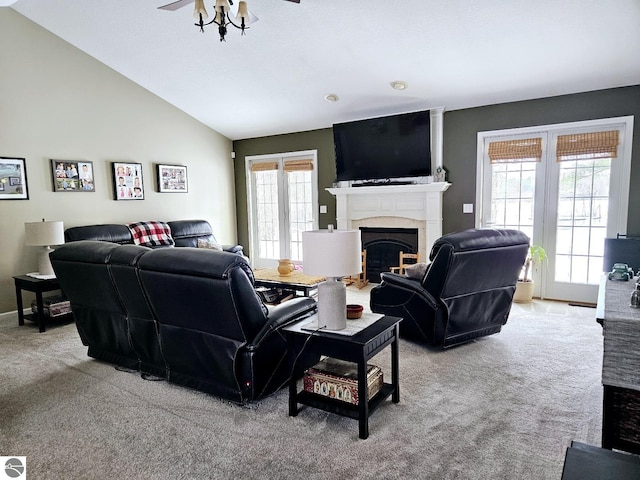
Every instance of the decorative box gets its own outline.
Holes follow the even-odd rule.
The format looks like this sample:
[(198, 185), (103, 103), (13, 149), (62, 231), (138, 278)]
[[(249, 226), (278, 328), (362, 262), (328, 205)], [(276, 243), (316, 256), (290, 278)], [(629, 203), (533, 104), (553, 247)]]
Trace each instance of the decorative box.
[[(51, 296), (43, 298), (43, 305), (44, 315), (53, 318), (71, 313), (70, 301), (61, 296)], [(32, 313), (37, 314), (38, 312), (37, 304), (36, 300), (32, 300), (31, 307)]]
[[(305, 372), (303, 379), (304, 390), (313, 393), (356, 405), (359, 403), (358, 392), (357, 364), (331, 358), (325, 358)], [(381, 389), (383, 383), (383, 374), (379, 366), (372, 365), (367, 365), (368, 401)]]

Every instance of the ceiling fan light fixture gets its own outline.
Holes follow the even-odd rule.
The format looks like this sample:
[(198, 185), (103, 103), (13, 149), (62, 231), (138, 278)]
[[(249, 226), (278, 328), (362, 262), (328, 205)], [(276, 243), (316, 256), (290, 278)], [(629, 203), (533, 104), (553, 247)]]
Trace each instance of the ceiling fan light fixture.
[(216, 12), (225, 13), (230, 11), (230, 5), (228, 0), (216, 0), (216, 3), (215, 8)]
[(396, 90), (404, 90), (408, 88), (408, 86), (407, 82), (397, 80), (390, 83), (391, 87)]
[(206, 9), (204, 4), (204, 0), (195, 0), (195, 2), (194, 15), (193, 13), (194, 18), (199, 19), (201, 15), (203, 20), (208, 18), (208, 13)]
[(238, 9), (236, 17), (236, 21), (241, 24), (244, 22), (244, 25), (249, 25), (258, 21), (258, 17), (257, 17), (252, 13), (248, 10), (247, 3), (246, 1), (240, 1), (238, 4)]

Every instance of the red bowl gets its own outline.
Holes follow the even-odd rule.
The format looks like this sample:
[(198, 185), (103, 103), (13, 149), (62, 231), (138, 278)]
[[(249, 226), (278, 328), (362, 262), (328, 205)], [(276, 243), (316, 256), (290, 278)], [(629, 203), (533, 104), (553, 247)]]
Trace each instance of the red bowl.
[(348, 304), (346, 305), (347, 309), (347, 319), (356, 319), (361, 318), (361, 317), (363, 313), (363, 307), (362, 305), (354, 304)]

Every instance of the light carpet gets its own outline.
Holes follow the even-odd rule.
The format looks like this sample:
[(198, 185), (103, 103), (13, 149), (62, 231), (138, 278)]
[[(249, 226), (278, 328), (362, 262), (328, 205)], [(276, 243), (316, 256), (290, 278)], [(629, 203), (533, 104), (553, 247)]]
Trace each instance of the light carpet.
[[(400, 344), (401, 403), (386, 402), (370, 417), (370, 438), (359, 440), (357, 421), (307, 407), (296, 417), (288, 417), (287, 389), (249, 406), (234, 405), (206, 394), (163, 382), (144, 381), (139, 375), (116, 370), (113, 366), (89, 358), (73, 324), (53, 326), (41, 335), (32, 323), (19, 327), (14, 319), (0, 321), (0, 455), (27, 456), (28, 479), (277, 479), (373, 478), (396, 479), (560, 479), (566, 447), (574, 440), (600, 446), (602, 406), (601, 368), (602, 360), (602, 333), (593, 309), (539, 300), (529, 305), (514, 305), (510, 319), (501, 333), (443, 352), (402, 340)], [(367, 305), (370, 286), (362, 290), (349, 286), (349, 302)], [(389, 373), (388, 348), (373, 360)]]

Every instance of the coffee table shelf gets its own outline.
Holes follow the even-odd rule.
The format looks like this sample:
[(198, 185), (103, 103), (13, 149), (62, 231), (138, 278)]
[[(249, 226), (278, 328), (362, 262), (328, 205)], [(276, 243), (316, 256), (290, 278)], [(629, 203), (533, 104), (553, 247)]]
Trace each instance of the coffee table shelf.
[[(359, 419), (360, 412), (358, 405), (352, 404), (303, 390), (297, 393), (296, 398), (298, 403), (329, 412), (354, 419)], [(379, 392), (374, 397), (369, 400), (368, 405), (369, 414), (373, 413), (385, 400), (394, 393), (394, 386), (388, 383), (384, 383)]]

